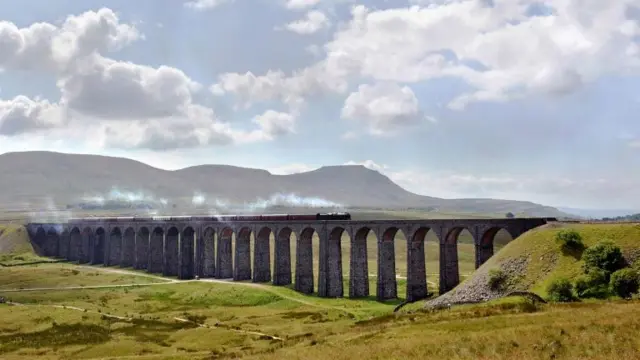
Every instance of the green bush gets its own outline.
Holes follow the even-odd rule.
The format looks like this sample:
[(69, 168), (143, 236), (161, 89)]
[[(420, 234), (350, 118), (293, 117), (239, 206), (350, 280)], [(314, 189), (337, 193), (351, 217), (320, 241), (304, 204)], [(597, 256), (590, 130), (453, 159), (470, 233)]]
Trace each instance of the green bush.
[(595, 269), (600, 269), (605, 271), (610, 274), (624, 267), (625, 265), (624, 259), (620, 248), (610, 241), (602, 241), (584, 251), (583, 256), (585, 273)]
[(629, 298), (633, 294), (637, 292), (640, 286), (640, 282), (638, 277), (638, 273), (632, 268), (626, 268), (613, 272), (615, 273), (611, 274), (610, 285), (612, 292), (623, 298)]
[(488, 283), (489, 287), (493, 290), (497, 290), (501, 289), (507, 279), (507, 275), (500, 269), (491, 269), (488, 274)]
[(573, 284), (568, 280), (564, 278), (559, 278), (552, 281), (547, 287), (547, 291), (549, 300), (556, 302), (572, 302), (575, 298), (573, 292)]
[(584, 248), (584, 247), (581, 235), (577, 231), (568, 229), (563, 229), (557, 233), (555, 238), (556, 242), (560, 243), (561, 247), (565, 250), (578, 250)]
[(586, 274), (579, 276), (574, 283), (574, 288), (578, 297), (583, 298), (599, 298), (601, 299), (609, 297), (608, 274), (606, 271), (598, 269), (593, 269)]

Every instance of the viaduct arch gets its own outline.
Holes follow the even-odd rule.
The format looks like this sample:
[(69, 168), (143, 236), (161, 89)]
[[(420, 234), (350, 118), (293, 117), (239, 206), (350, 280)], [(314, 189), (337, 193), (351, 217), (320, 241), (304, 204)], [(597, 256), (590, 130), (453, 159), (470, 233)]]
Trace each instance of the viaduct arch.
[[(399, 297), (396, 275), (396, 234), (403, 233), (407, 243), (407, 273), (406, 300), (413, 301), (424, 298), (428, 295), (425, 256), (426, 233), (433, 231), (439, 240), (440, 294), (453, 289), (460, 281), (458, 267), (458, 237), (465, 228), (472, 234), (475, 247), (475, 267), (479, 267), (493, 255), (494, 239), (499, 230), (506, 230), (513, 240), (525, 232), (555, 219), (537, 218), (475, 219), (364, 221), (347, 220), (266, 222), (262, 221), (219, 222), (190, 220), (186, 221), (119, 221), (115, 219), (73, 219), (66, 223), (33, 223), (26, 225), (32, 241), (43, 255), (62, 258), (76, 262), (135, 268), (182, 279), (191, 279), (196, 276), (240, 281), (269, 282), (281, 286), (293, 284), (296, 291), (309, 294), (314, 292), (313, 238), (318, 238), (318, 295), (322, 297), (344, 297), (346, 292), (350, 298), (369, 297), (368, 247), (374, 245), (366, 237), (375, 233), (378, 253), (376, 292), (377, 299), (382, 301)], [(343, 289), (342, 234), (348, 235), (350, 241), (348, 290)], [(270, 243), (273, 234), (274, 256), (271, 260)], [(292, 233), (295, 237), (295, 252), (292, 257)], [(253, 262), (251, 256), (251, 238), (253, 234)]]

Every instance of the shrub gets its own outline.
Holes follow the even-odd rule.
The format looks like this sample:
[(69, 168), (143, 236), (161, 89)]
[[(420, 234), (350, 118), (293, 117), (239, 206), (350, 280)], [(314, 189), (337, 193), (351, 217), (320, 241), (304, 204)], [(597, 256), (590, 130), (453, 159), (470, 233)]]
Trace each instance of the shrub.
[(624, 267), (625, 264), (623, 256), (620, 248), (610, 241), (602, 241), (584, 251), (583, 257), (585, 273), (595, 269), (602, 269), (610, 274)]
[(575, 298), (573, 294), (573, 284), (568, 280), (564, 278), (558, 278), (553, 281), (548, 285), (547, 290), (548, 296), (551, 301), (558, 302), (569, 302), (574, 300)]
[(593, 269), (586, 274), (582, 275), (575, 280), (574, 287), (577, 296), (581, 298), (607, 298), (610, 294), (608, 284), (608, 275), (606, 271), (598, 269)]
[(637, 292), (640, 286), (640, 283), (638, 277), (638, 273), (633, 269), (629, 268), (625, 268), (614, 272), (615, 273), (611, 274), (610, 284), (612, 292), (623, 298), (629, 298), (633, 294)]
[(559, 231), (556, 235), (555, 239), (561, 246), (563, 250), (578, 250), (584, 248), (581, 235), (577, 231), (564, 229)]
[(507, 279), (507, 276), (502, 269), (491, 269), (488, 274), (488, 283), (489, 287), (493, 290), (499, 290), (504, 284)]

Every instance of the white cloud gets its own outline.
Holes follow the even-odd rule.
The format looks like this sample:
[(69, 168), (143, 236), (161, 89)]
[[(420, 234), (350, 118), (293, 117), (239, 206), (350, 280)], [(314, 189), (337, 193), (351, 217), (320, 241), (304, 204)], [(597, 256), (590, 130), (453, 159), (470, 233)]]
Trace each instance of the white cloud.
[(225, 3), (232, 2), (235, 0), (193, 0), (185, 2), (184, 6), (197, 11), (202, 11), (212, 9), (217, 7)]
[(308, 12), (304, 18), (290, 23), (286, 25), (286, 29), (293, 32), (304, 35), (312, 34), (317, 32), (322, 29), (328, 27), (330, 23), (327, 17), (322, 11), (313, 10)]
[(101, 134), (103, 147), (127, 149), (148, 149), (158, 151), (164, 151), (185, 148), (193, 148), (208, 145), (227, 145), (233, 143), (240, 134), (234, 132), (227, 125), (205, 118), (186, 120), (178, 118), (174, 119), (143, 121), (130, 121), (126, 123), (104, 123)]
[(143, 37), (134, 26), (120, 23), (116, 14), (110, 9), (103, 8), (97, 11), (89, 11), (76, 16), (68, 16), (60, 27), (46, 23), (35, 23), (25, 28), (18, 28), (15, 24), (0, 20), (0, 69), (11, 69), (61, 72), (66, 70), (74, 60), (89, 55), (94, 52), (115, 51)]
[(388, 169), (388, 166), (384, 164), (377, 164), (375, 161), (371, 160), (360, 161), (362, 162), (353, 161), (349, 161), (343, 164), (346, 165), (361, 165), (369, 169), (374, 170), (381, 172), (382, 172), (387, 169)]
[(287, 113), (279, 112), (271, 110), (267, 110), (262, 114), (255, 117), (252, 121), (260, 126), (260, 130), (253, 131), (252, 136), (259, 138), (263, 138), (268, 140), (272, 140), (276, 138), (295, 133), (295, 123), (296, 119), (294, 115)]
[(287, 9), (292, 9), (296, 10), (303, 9), (315, 6), (321, 2), (321, 0), (287, 0), (285, 5)]
[(373, 85), (360, 85), (357, 92), (351, 93), (347, 98), (343, 107), (341, 116), (346, 119), (354, 120), (358, 120), (366, 124), (371, 134), (378, 136), (392, 135), (398, 132), (398, 130), (408, 126), (412, 126), (420, 123), (424, 116), (419, 108), (418, 100), (412, 90), (408, 86), (401, 87), (394, 83), (377, 83)]
[(7, 101), (0, 100), (0, 136), (11, 136), (20, 135), (29, 132), (57, 127), (64, 124), (64, 120), (62, 110), (57, 104), (53, 104), (46, 100), (37, 99), (33, 100), (23, 96), (19, 96)]
[(126, 62), (117, 61), (102, 57), (98, 55), (93, 55), (78, 63), (72, 72), (58, 81), (62, 94), (62, 101), (68, 106), (86, 115), (109, 119), (159, 118), (186, 114), (192, 104), (192, 93), (200, 88), (200, 85), (176, 68), (161, 66), (157, 68)]
[(297, 110), (305, 101), (307, 97), (327, 92), (336, 92), (340, 93), (346, 91), (347, 84), (342, 80), (321, 76), (325, 72), (317, 66), (294, 72), (290, 77), (281, 71), (270, 71), (263, 75), (255, 75), (249, 71), (243, 74), (237, 73), (224, 73), (219, 76), (218, 82), (209, 88), (214, 95), (220, 96), (229, 93), (238, 96), (240, 103), (247, 107), (256, 102), (278, 100)]
[(315, 170), (319, 168), (319, 166), (313, 166), (305, 164), (295, 163), (293, 164), (285, 165), (277, 167), (270, 168), (269, 170), (272, 174), (279, 175), (286, 175), (300, 173), (307, 172)]
[[(637, 54), (625, 55), (625, 50), (636, 45), (630, 33), (636, 23), (627, 17), (626, 9), (628, 1), (601, 3), (591, 2), (587, 5), (577, 1), (552, 0), (545, 3), (555, 9), (554, 15), (527, 17), (527, 12), (532, 2), (527, 0), (514, 1), (496, 0), (489, 7), (484, 1), (466, 0), (426, 6), (373, 11), (361, 5), (353, 7), (350, 24), (337, 32), (331, 42), (326, 45), (327, 61), (348, 64), (348, 72), (355, 75), (372, 77), (376, 79), (415, 82), (443, 76), (460, 77), (478, 90), (455, 100), (454, 107), (461, 108), (471, 101), (504, 101), (531, 91), (555, 94), (570, 92), (584, 83), (607, 73), (639, 65)], [(479, 70), (466, 64), (472, 60), (487, 68)], [(443, 51), (450, 51), (454, 57), (443, 55)]]
[[(245, 83), (245, 88), (237, 88), (237, 94), (255, 99), (268, 88), (275, 94), (270, 99), (280, 98), (289, 99), (287, 95), (296, 94), (296, 101), (302, 101), (311, 94), (290, 89), (289, 85), (315, 81), (342, 85), (365, 78), (377, 80), (410, 83), (421, 82), (436, 78), (449, 77), (462, 79), (474, 89), (452, 99), (448, 106), (453, 109), (464, 109), (469, 103), (481, 101), (502, 102), (532, 94), (555, 96), (566, 94), (607, 74), (636, 72), (640, 67), (640, 46), (635, 39), (640, 27), (627, 8), (638, 0), (622, 0), (611, 2), (590, 2), (586, 4), (576, 0), (550, 0), (543, 4), (553, 10), (548, 14), (532, 16), (532, 6), (539, 3), (529, 0), (494, 0), (490, 3), (480, 0), (459, 0), (455, 1), (419, 1), (423, 6), (373, 10), (363, 5), (354, 6), (351, 13), (352, 19), (339, 29), (324, 47), (325, 57), (318, 63), (287, 76), (278, 71), (272, 71), (267, 74), (279, 74), (279, 78), (269, 86), (262, 82)], [(324, 91), (344, 90), (344, 86), (329, 86), (318, 89)], [(256, 80), (264, 77), (251, 74)]]
[(629, 141), (629, 146), (632, 148), (639, 148), (640, 150), (640, 140), (635, 140), (630, 142)]
[(0, 135), (8, 137), (49, 129), (52, 142), (61, 139), (106, 148), (168, 150), (260, 141), (269, 141), (294, 131), (295, 116), (283, 113), (268, 112), (256, 118), (257, 130), (236, 130), (216, 116), (213, 109), (196, 104), (193, 99), (202, 86), (182, 71), (168, 66), (154, 67), (106, 58), (100, 52), (115, 51), (143, 36), (131, 25), (121, 24), (116, 14), (107, 8), (94, 12), (89, 11), (77, 16), (68, 16), (60, 28), (43, 22), (20, 30), (12, 23), (0, 22), (0, 69), (17, 70), (47, 70), (56, 76), (61, 96), (57, 103), (20, 96), (10, 100), (0, 100)]

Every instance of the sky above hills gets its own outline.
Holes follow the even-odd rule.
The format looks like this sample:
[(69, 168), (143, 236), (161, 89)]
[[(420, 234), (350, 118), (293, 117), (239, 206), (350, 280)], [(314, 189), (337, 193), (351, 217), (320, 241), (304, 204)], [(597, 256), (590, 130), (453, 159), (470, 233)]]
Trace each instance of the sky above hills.
[(335, 164), (362, 164), (385, 174), (411, 192), (438, 197), (493, 197), (575, 207), (640, 209), (640, 106), (638, 74), (640, 67), (640, 0), (459, 0), (194, 0), (79, 1), (67, 0), (0, 0), (0, 152), (38, 150), (125, 156), (165, 169), (208, 163), (264, 168), (276, 173), (293, 173)]

